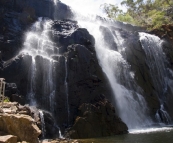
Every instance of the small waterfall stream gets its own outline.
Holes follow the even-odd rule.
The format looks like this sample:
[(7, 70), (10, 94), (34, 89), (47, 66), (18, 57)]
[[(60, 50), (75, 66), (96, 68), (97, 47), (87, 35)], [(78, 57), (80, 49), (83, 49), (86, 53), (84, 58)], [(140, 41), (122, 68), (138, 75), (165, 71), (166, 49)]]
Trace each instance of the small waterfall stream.
[(68, 120), (67, 118), (68, 124), (69, 126), (69, 123), (70, 111), (69, 107), (69, 103), (68, 99), (69, 101), (68, 97), (69, 99), (68, 95), (69, 97), (68, 88), (68, 83), (67, 79), (68, 75), (67, 62), (67, 58), (65, 58), (65, 81), (64, 82), (65, 86), (66, 98), (66, 102), (67, 114)]
[(154, 83), (155, 88), (158, 93), (160, 101), (160, 108), (157, 112), (155, 116), (157, 120), (159, 123), (163, 122), (168, 124), (171, 123), (171, 119), (169, 115), (165, 109), (163, 103), (164, 105), (165, 99), (165, 94), (167, 91), (168, 86), (169, 82), (169, 78), (167, 73), (169, 73), (169, 69), (165, 67), (167, 61), (164, 53), (162, 49), (161, 43), (163, 42), (159, 37), (145, 33), (139, 33), (141, 43), (146, 55), (146, 62), (148, 66), (150, 69), (150, 74)]
[(145, 33), (139, 33), (140, 39), (140, 41), (142, 45), (144, 52), (145, 50), (146, 58), (146, 62), (150, 69), (150, 73), (155, 86), (157, 92), (158, 90), (160, 97), (161, 98), (165, 96), (163, 96), (167, 89), (167, 71), (165, 66), (166, 58), (164, 54), (161, 46), (161, 42), (162, 42), (159, 37)]
[(45, 127), (44, 116), (43, 111), (39, 110), (41, 123), (42, 137), (43, 138), (45, 138), (46, 131)]
[(35, 95), (34, 91), (35, 81), (35, 73), (36, 69), (35, 60), (36, 59), (32, 58), (32, 63), (29, 76), (28, 79), (30, 79), (30, 84), (28, 86), (27, 101), (28, 99), (29, 104), (33, 106), (34, 105), (36, 105)]

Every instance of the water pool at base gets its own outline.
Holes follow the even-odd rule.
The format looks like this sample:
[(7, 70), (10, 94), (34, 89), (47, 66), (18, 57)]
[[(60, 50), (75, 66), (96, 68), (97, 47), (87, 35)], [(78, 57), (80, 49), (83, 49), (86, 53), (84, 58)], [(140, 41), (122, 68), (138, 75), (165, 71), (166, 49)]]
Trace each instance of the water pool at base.
[(153, 128), (138, 130), (131, 130), (129, 134), (113, 136), (111, 137), (100, 138), (94, 139), (90, 139), (78, 140), (82, 143), (173, 143), (173, 128), (171, 127), (164, 127), (162, 128)]

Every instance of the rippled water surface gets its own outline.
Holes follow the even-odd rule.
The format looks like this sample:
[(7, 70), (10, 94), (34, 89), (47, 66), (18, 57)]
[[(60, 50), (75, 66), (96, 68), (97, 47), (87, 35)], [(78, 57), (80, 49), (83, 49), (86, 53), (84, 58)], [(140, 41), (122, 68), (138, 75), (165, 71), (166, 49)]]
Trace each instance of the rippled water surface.
[(140, 130), (131, 130), (129, 134), (123, 135), (119, 135), (111, 137), (102, 138), (96, 139), (90, 139), (82, 140), (81, 139), (82, 143), (173, 143), (173, 128), (171, 127), (165, 127), (163, 128), (152, 128)]

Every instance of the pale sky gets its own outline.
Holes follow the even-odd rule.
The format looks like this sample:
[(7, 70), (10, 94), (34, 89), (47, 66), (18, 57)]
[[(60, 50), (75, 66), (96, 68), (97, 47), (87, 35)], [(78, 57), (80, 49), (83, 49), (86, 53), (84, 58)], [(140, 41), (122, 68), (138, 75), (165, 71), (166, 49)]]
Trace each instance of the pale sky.
[[(80, 13), (84, 13), (95, 14), (101, 15), (103, 14), (100, 9), (100, 5), (106, 3), (115, 4), (113, 5), (117, 4), (120, 8), (121, 6), (120, 4), (122, 0), (62, 0), (60, 1), (70, 6), (74, 9), (80, 12)], [(124, 9), (126, 8), (121, 8)]]

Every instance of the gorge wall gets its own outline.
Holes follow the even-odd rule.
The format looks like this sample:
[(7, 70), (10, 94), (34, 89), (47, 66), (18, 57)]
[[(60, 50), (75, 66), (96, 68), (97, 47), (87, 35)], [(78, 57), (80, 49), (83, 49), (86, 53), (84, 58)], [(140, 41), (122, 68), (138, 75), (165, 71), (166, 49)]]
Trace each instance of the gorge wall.
[[(29, 104), (45, 111), (46, 131), (45, 137), (50, 137), (54, 136), (50, 131), (53, 125), (64, 133), (66, 129), (66, 136), (74, 138), (86, 138), (115, 135), (116, 134), (127, 133), (128, 128), (138, 128), (146, 126), (151, 126), (151, 124), (160, 123), (170, 124), (173, 118), (172, 109), (172, 81), (173, 77), (172, 70), (172, 50), (171, 39), (167, 38), (163, 40), (153, 35), (143, 33), (144, 29), (126, 24), (106, 20), (98, 17), (94, 21), (94, 29), (85, 21), (76, 19), (70, 8), (59, 1), (43, 0), (2, 0), (0, 3), (0, 11), (1, 15), (0, 20), (0, 59), (0, 77), (5, 78), (7, 83), (6, 94), (11, 100), (19, 102), (23, 104)], [(53, 116), (56, 123), (50, 123), (53, 119), (49, 115), (49, 111)], [(99, 20), (102, 24), (96, 24)]]

